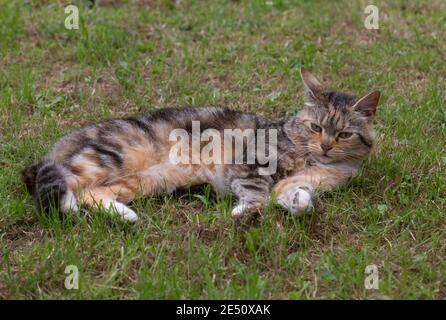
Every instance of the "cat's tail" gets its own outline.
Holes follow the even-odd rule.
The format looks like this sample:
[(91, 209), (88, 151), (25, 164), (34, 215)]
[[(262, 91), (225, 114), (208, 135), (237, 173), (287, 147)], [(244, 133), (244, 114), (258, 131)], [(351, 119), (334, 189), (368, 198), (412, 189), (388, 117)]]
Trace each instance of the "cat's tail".
[(69, 189), (66, 181), (67, 171), (62, 165), (50, 159), (45, 159), (34, 163), (22, 171), (22, 180), (26, 185), (28, 190), (33, 197), (35, 206), (39, 211), (48, 213), (51, 206), (58, 209), (62, 209), (62, 211), (66, 211), (70, 209), (77, 211), (77, 204), (72, 191)]

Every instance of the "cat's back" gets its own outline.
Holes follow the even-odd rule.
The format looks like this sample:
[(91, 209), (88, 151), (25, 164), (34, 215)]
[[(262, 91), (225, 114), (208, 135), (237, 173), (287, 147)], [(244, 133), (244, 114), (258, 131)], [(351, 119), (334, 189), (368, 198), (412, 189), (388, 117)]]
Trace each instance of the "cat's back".
[(138, 116), (124, 119), (134, 121), (134, 119), (138, 119), (152, 125), (163, 125), (167, 126), (171, 129), (184, 129), (188, 131), (192, 131), (192, 125), (194, 124), (199, 127), (201, 132), (207, 129), (214, 129), (220, 131), (226, 129), (231, 129), (247, 127), (254, 128), (257, 126), (258, 120), (255, 115), (238, 111), (223, 107), (186, 107), (182, 108), (165, 108)]
[(107, 153), (113, 158), (113, 153), (121, 153), (122, 149), (131, 148), (137, 150), (146, 148), (155, 151), (168, 148), (171, 135), (174, 130), (183, 130), (189, 134), (194, 130), (201, 132), (210, 129), (221, 131), (225, 129), (245, 129), (250, 128), (254, 129), (260, 124), (255, 115), (221, 107), (186, 107), (182, 108), (170, 107), (125, 118), (104, 120), (81, 128), (60, 138), (55, 144), (50, 154), (50, 158), (60, 161), (65, 161), (86, 149), (102, 154)]

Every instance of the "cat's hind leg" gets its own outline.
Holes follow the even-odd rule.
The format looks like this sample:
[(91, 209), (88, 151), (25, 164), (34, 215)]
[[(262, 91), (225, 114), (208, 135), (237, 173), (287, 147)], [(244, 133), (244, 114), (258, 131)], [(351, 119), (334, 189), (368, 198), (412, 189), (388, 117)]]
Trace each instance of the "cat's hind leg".
[(168, 164), (159, 164), (150, 167), (138, 173), (117, 179), (108, 181), (106, 185), (91, 187), (83, 192), (83, 202), (90, 206), (101, 204), (112, 213), (117, 213), (125, 220), (134, 222), (138, 219), (137, 214), (125, 205), (131, 201), (138, 195), (143, 196), (156, 194), (162, 191), (170, 192), (174, 190), (178, 187), (196, 183), (201, 181), (194, 175), (192, 170), (190, 169)]
[(83, 202), (90, 206), (101, 205), (113, 214), (118, 214), (124, 220), (134, 222), (138, 219), (137, 214), (131, 209), (125, 205), (135, 199), (137, 195), (143, 196), (157, 193), (162, 190), (167, 191), (171, 191), (178, 185), (188, 180), (181, 175), (176, 174), (177, 170), (167, 170), (172, 168), (165, 166), (154, 166), (152, 170), (147, 170), (139, 174), (131, 175), (114, 180), (109, 180), (106, 185), (91, 187), (86, 190), (82, 193)]
[(125, 199), (127, 202), (133, 199), (134, 194), (133, 190), (131, 190), (121, 185), (114, 185), (110, 186), (102, 186), (98, 187), (90, 188), (84, 191), (81, 198), (83, 202), (89, 206), (96, 206), (101, 205), (108, 211), (112, 214), (117, 215), (125, 221), (132, 222), (136, 222), (138, 219), (136, 212), (129, 208), (122, 202), (117, 200)]
[(64, 213), (69, 213), (69, 212), (73, 213), (77, 213), (79, 210), (76, 197), (74, 193), (69, 188), (66, 193), (63, 196), (61, 200), (60, 206), (60, 210)]
[(131, 209), (124, 204), (115, 200), (111, 200), (107, 205), (108, 210), (119, 215), (123, 220), (130, 222), (136, 222), (138, 219), (136, 212)]

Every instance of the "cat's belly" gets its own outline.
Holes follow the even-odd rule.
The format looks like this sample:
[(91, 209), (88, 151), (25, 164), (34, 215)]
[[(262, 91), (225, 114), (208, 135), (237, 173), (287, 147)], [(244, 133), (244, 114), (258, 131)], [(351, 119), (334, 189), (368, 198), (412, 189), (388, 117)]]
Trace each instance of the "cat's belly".
[(229, 192), (225, 182), (224, 165), (213, 165), (209, 166), (201, 165), (196, 169), (195, 173), (199, 179), (205, 183), (211, 184), (215, 192), (220, 195)]
[(164, 191), (171, 192), (178, 188), (204, 184), (210, 184), (217, 194), (224, 194), (229, 191), (225, 182), (224, 167), (221, 165), (210, 166), (202, 165), (193, 165), (173, 164), (168, 161), (163, 163), (150, 166), (138, 174), (142, 181), (153, 184), (152, 188), (153, 192)]

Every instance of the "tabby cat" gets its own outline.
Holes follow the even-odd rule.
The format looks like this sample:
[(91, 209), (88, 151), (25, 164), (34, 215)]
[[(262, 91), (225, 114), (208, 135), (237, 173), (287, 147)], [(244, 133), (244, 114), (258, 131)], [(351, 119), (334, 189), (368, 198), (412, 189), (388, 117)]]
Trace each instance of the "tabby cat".
[[(128, 221), (137, 221), (138, 215), (126, 205), (138, 196), (149, 195), (198, 184), (211, 184), (217, 194), (233, 193), (238, 202), (232, 210), (233, 216), (241, 216), (247, 212), (261, 209), (271, 196), (280, 205), (294, 214), (304, 213), (312, 209), (315, 190), (330, 190), (345, 183), (358, 172), (362, 161), (371, 151), (374, 136), (373, 121), (380, 95), (377, 90), (359, 98), (327, 89), (310, 73), (302, 67), (301, 72), (305, 91), (304, 106), (297, 114), (282, 122), (274, 122), (259, 118), (254, 115), (218, 107), (186, 108), (167, 108), (141, 115), (122, 119), (106, 120), (80, 129), (59, 139), (48, 156), (23, 170), (23, 179), (34, 199), (35, 206), (46, 213), (52, 205), (64, 212), (78, 212), (80, 202), (88, 207), (99, 205)], [(264, 129), (268, 132), (274, 132), (277, 138), (276, 148), (277, 160), (277, 169), (267, 175), (259, 171), (266, 166), (255, 159), (254, 163), (179, 163), (172, 160), (171, 149), (175, 143), (169, 138), (172, 130), (181, 129), (192, 134), (192, 121), (200, 121), (200, 132), (210, 128), (222, 133), (226, 129)], [(223, 152), (236, 148), (232, 144), (223, 146)], [(247, 148), (242, 149), (246, 157)]]

